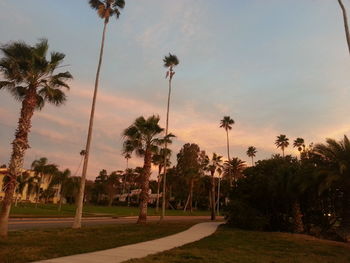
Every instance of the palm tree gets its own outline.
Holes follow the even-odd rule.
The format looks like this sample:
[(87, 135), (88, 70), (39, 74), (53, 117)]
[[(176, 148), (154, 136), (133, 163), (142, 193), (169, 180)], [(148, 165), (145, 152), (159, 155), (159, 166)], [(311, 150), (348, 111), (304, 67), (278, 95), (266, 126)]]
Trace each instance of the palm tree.
[(66, 81), (72, 79), (72, 75), (68, 71), (55, 74), (56, 69), (62, 64), (65, 55), (57, 52), (51, 52), (49, 60), (47, 57), (49, 45), (47, 40), (43, 39), (32, 47), (24, 42), (14, 42), (1, 46), (0, 49), (4, 55), (0, 60), (0, 72), (4, 80), (0, 80), (0, 90), (4, 89), (10, 92), (14, 97), (22, 103), (21, 111), (17, 129), (15, 133), (15, 138), (12, 144), (12, 153), (10, 161), (8, 175), (9, 181), (2, 207), (0, 215), (0, 236), (7, 236), (8, 228), (8, 220), (17, 177), (21, 175), (25, 152), (29, 147), (28, 140), (28, 136), (31, 126), (31, 120), (35, 110), (41, 110), (44, 106), (45, 102), (58, 106), (62, 105), (66, 100), (66, 96), (62, 88), (70, 89)]
[(16, 191), (15, 203), (15, 207), (17, 207), (18, 199), (19, 199), (18, 197), (20, 194), (22, 198), (24, 189), (28, 182), (28, 180), (30, 176), (27, 172), (23, 172), (18, 178), (17, 176), (17, 183), (15, 193)]
[[(163, 169), (165, 161), (168, 168), (171, 164), (170, 158), (171, 154), (171, 150), (169, 149), (161, 148), (157, 153), (153, 155), (152, 162), (154, 165), (158, 166), (157, 186), (157, 190), (156, 209), (156, 213), (160, 212), (159, 211), (159, 203), (160, 193), (161, 173)], [(163, 159), (166, 158), (166, 160)]]
[(51, 178), (57, 173), (58, 170), (57, 165), (48, 163), (48, 159), (44, 157), (41, 158), (32, 162), (31, 167), (35, 174), (39, 179), (38, 184), (36, 195), (36, 202), (35, 207), (37, 207), (39, 200), (40, 191), (43, 178), (44, 174), (50, 177), (52, 177), (47, 179), (49, 179), (49, 184), (50, 184)]
[(97, 11), (98, 15), (104, 22), (101, 45), (100, 50), (99, 60), (96, 74), (94, 90), (93, 98), (90, 116), (88, 133), (87, 137), (82, 174), (81, 178), (78, 198), (77, 203), (77, 207), (73, 224), (73, 228), (81, 228), (81, 223), (85, 185), (86, 176), (90, 151), (90, 146), (91, 142), (93, 125), (96, 100), (99, 82), (99, 78), (102, 62), (106, 30), (109, 19), (114, 16), (118, 19), (120, 15), (120, 10), (118, 9), (123, 9), (125, 5), (125, 0), (90, 0), (89, 3), (91, 8)]
[[(176, 66), (180, 63), (176, 55), (173, 55), (169, 53), (169, 56), (165, 56), (163, 60), (164, 64), (164, 67), (168, 68), (168, 70), (166, 74), (166, 78), (170, 77), (169, 78), (168, 86), (169, 86), (168, 92), (167, 107), (166, 124), (165, 133), (165, 137), (169, 136), (168, 135), (169, 120), (169, 116), (170, 100), (172, 83), (172, 79), (175, 73), (174, 68)], [(165, 199), (166, 193), (166, 176), (167, 170), (166, 157), (164, 157), (164, 165), (163, 186), (163, 191), (162, 208), (161, 221), (164, 217), (165, 215), (166, 197)], [(164, 148), (165, 149), (164, 154), (166, 154), (167, 145), (167, 141), (165, 141)]]
[(338, 0), (338, 2), (342, 11), (344, 23), (344, 26), (346, 37), (347, 42), (349, 51), (350, 54), (350, 36), (348, 22), (346, 9), (342, 1), (343, 0)]
[(216, 202), (215, 193), (215, 173), (222, 165), (222, 156), (218, 155), (215, 153), (213, 153), (212, 157), (208, 164), (207, 169), (210, 172), (211, 176), (211, 220), (215, 220), (216, 219), (215, 206)]
[[(132, 156), (128, 153), (127, 152), (124, 156), (124, 157), (126, 160), (126, 169), (124, 170), (127, 171), (129, 168), (129, 160), (131, 157)], [(126, 182), (127, 178), (125, 177), (127, 177), (127, 173), (125, 172), (124, 175), (123, 181), (122, 194), (125, 194)]]
[(141, 180), (140, 208), (138, 223), (142, 224), (146, 223), (147, 219), (147, 209), (149, 194), (149, 180), (151, 172), (152, 157), (154, 153), (158, 151), (158, 146), (160, 145), (162, 140), (157, 136), (165, 130), (158, 125), (160, 118), (154, 115), (146, 119), (142, 116), (136, 119), (133, 124), (123, 131), (123, 136), (125, 140), (123, 146), (124, 154), (129, 153), (136, 152), (136, 154), (144, 158), (144, 163), (142, 171)]
[(248, 157), (250, 157), (252, 160), (252, 166), (254, 166), (254, 158), (256, 155), (257, 151), (256, 147), (252, 146), (248, 147), (248, 149), (246, 153)]
[(345, 134), (343, 140), (339, 141), (332, 139), (327, 139), (325, 144), (317, 144), (314, 148), (314, 152), (320, 156), (329, 163), (328, 168), (328, 177), (325, 181), (330, 185), (332, 183), (336, 183), (336, 187), (343, 192), (342, 201), (343, 202), (340, 226), (340, 234), (348, 243), (350, 240), (350, 142), (347, 136)]
[(293, 143), (293, 147), (298, 149), (298, 150), (300, 154), (300, 158), (301, 158), (301, 154), (304, 149), (305, 152), (305, 143), (303, 138), (296, 138)]
[(233, 158), (229, 161), (225, 161), (224, 166), (224, 177), (230, 182), (230, 186), (232, 186), (234, 181), (236, 183), (239, 179), (243, 178), (243, 171), (246, 167), (246, 165), (245, 161), (243, 161), (236, 157), (237, 158)]
[(281, 148), (282, 152), (282, 156), (284, 157), (285, 156), (284, 152), (285, 148), (287, 148), (289, 144), (289, 139), (285, 136), (287, 135), (280, 134), (282, 135), (277, 136), (277, 138), (275, 142), (275, 146), (276, 144), (277, 148)]
[(72, 182), (68, 179), (71, 177), (71, 171), (68, 169), (63, 170), (65, 171), (57, 171), (54, 175), (50, 183), (49, 187), (55, 186), (59, 186), (59, 193), (60, 201), (59, 199), (58, 211), (61, 211), (63, 200), (63, 198), (65, 198), (67, 190), (69, 186), (67, 185), (71, 183)]
[(226, 133), (227, 141), (227, 151), (228, 161), (230, 161), (230, 152), (228, 131), (232, 129), (232, 125), (235, 123), (233, 119), (229, 116), (224, 116), (222, 120), (220, 122), (220, 127), (225, 129)]

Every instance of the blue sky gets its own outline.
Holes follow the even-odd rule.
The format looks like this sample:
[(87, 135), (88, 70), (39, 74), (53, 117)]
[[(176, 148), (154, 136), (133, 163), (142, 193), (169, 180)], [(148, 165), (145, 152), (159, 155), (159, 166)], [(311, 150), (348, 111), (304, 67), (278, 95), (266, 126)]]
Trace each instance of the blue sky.
[[(230, 135), (232, 154), (246, 160), (245, 152), (248, 146), (255, 145), (258, 149), (258, 160), (278, 152), (274, 145), (275, 137), (283, 132), (292, 140), (301, 136), (308, 142), (322, 142), (327, 137), (339, 138), (350, 131), (349, 103), (350, 83), (349, 73), (350, 61), (346, 45), (341, 13), (337, 1), (321, 0), (222, 0), (218, 1), (200, 0), (143, 0), (126, 0), (126, 5), (118, 21), (112, 19), (108, 27), (100, 90), (97, 106), (93, 145), (88, 177), (93, 179), (100, 169), (116, 170), (125, 168), (125, 161), (121, 155), (121, 133), (137, 116), (159, 114), (164, 125), (167, 85), (161, 59), (169, 52), (175, 53), (180, 59), (180, 64), (176, 69), (171, 108), (170, 130), (178, 136), (172, 148), (176, 153), (185, 142), (195, 142), (209, 154), (216, 152), (225, 156), (225, 132), (218, 128), (220, 119), (225, 115), (230, 115), (236, 122)], [(0, 44), (15, 40), (23, 40), (32, 44), (42, 37), (48, 38), (51, 50), (60, 51), (66, 54), (65, 63), (74, 76), (66, 105), (57, 109), (50, 106), (35, 114), (30, 141), (31, 147), (26, 156), (26, 168), (35, 158), (46, 156), (53, 162), (76, 171), (79, 161), (79, 151), (84, 147), (94, 79), (102, 30), (102, 22), (84, 0), (1, 0), (0, 5)], [(1, 91), (0, 104), (0, 163), (8, 163), (11, 143), (19, 112), (19, 105), (5, 91)], [(139, 165), (143, 162), (136, 157), (131, 160), (132, 165)], [(295, 154), (290, 146), (287, 152)], [(347, 7), (350, 8), (350, 2), (346, 0)]]

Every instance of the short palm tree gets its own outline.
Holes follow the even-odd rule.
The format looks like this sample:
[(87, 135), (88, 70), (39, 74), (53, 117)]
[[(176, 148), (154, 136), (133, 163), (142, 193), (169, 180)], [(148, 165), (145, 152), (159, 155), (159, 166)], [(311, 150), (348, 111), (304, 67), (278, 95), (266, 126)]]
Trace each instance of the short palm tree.
[[(156, 211), (158, 214), (159, 210), (159, 205), (160, 193), (161, 173), (163, 169), (164, 165), (165, 162), (168, 169), (169, 166), (170, 168), (171, 163), (170, 158), (172, 150), (163, 148), (153, 155), (152, 162), (155, 166), (158, 166), (157, 186), (157, 192), (156, 207)], [(163, 159), (166, 158), (166, 160)]]
[(103, 20), (104, 24), (98, 65), (96, 75), (95, 81), (93, 98), (90, 116), (88, 132), (86, 146), (85, 150), (83, 167), (77, 203), (77, 207), (73, 224), (73, 228), (81, 228), (81, 223), (85, 185), (86, 176), (90, 151), (90, 146), (91, 142), (93, 125), (96, 100), (99, 83), (99, 79), (103, 56), (105, 37), (106, 33), (107, 25), (111, 17), (115, 17), (118, 19), (120, 15), (120, 9), (123, 9), (125, 5), (125, 0), (90, 0), (89, 3), (91, 8), (97, 11), (99, 17)]
[[(172, 83), (172, 79), (175, 73), (174, 68), (176, 66), (180, 63), (176, 55), (169, 53), (169, 56), (165, 56), (163, 60), (164, 64), (164, 65), (168, 70), (166, 74), (166, 78), (169, 78), (168, 87), (167, 111), (166, 116), (166, 120), (165, 137), (169, 136), (168, 135), (169, 121), (169, 114), (170, 102)], [(163, 193), (162, 206), (162, 210), (161, 219), (163, 219), (165, 215), (165, 210), (166, 202), (165, 198), (166, 194), (166, 179), (167, 167), (166, 162), (167, 158), (165, 156), (164, 158), (164, 163), (163, 168), (164, 166), (163, 181)], [(164, 147), (165, 151), (164, 153), (166, 154), (167, 145), (167, 141), (165, 141)]]
[(17, 206), (18, 201), (19, 197), (17, 196), (21, 195), (21, 199), (23, 196), (23, 192), (28, 182), (28, 180), (30, 176), (27, 172), (23, 172), (18, 178), (17, 176), (17, 183), (15, 193), (16, 191), (15, 206)]
[(124, 154), (129, 153), (135, 152), (139, 156), (144, 157), (144, 163), (141, 176), (140, 210), (139, 214), (138, 223), (142, 224), (147, 222), (147, 210), (149, 194), (149, 180), (151, 172), (152, 157), (158, 150), (158, 146), (162, 144), (162, 139), (158, 136), (165, 130), (159, 126), (159, 122), (160, 118), (154, 115), (146, 119), (142, 116), (136, 119), (133, 124), (123, 131), (124, 142), (123, 144)]
[(39, 198), (40, 190), (43, 178), (44, 175), (48, 176), (49, 181), (48, 179), (50, 185), (51, 179), (58, 171), (57, 165), (48, 163), (48, 159), (44, 157), (41, 158), (33, 161), (31, 165), (31, 167), (35, 174), (39, 179), (37, 191), (36, 196), (36, 208), (39, 201)]
[[(212, 157), (209, 161), (208, 165), (207, 166), (207, 170), (210, 172), (211, 176), (211, 220), (215, 220), (216, 219), (215, 206), (216, 202), (215, 191), (215, 173), (218, 172), (216, 171), (222, 167), (222, 156), (219, 155), (215, 153), (213, 153)], [(218, 192), (218, 196), (219, 198), (219, 194)]]
[(0, 47), (3, 56), (0, 60), (0, 71), (2, 80), (0, 82), (0, 90), (6, 90), (22, 103), (18, 127), (15, 133), (15, 138), (12, 144), (12, 153), (9, 166), (9, 172), (7, 176), (10, 178), (0, 214), (0, 236), (7, 236), (8, 226), (8, 218), (15, 187), (16, 183), (16, 177), (21, 176), (25, 152), (29, 147), (28, 140), (28, 136), (31, 126), (31, 120), (35, 110), (41, 110), (44, 106), (45, 102), (58, 106), (62, 105), (66, 100), (66, 96), (62, 88), (69, 89), (67, 81), (73, 78), (69, 71), (58, 73), (55, 72), (61, 65), (64, 59), (65, 55), (57, 52), (52, 52), (48, 57), (48, 50), (49, 46), (47, 40), (43, 39), (33, 46), (31, 46), (23, 42), (13, 42)]
[(49, 187), (55, 186), (59, 186), (59, 198), (60, 196), (58, 207), (58, 211), (61, 211), (63, 200), (65, 197), (67, 190), (69, 186), (67, 185), (71, 183), (70, 181), (71, 171), (68, 169), (63, 170), (65, 171), (57, 171), (54, 175), (50, 183)]
[(342, 1), (343, 0), (338, 0), (338, 2), (342, 11), (344, 24), (345, 33), (348, 47), (349, 52), (350, 54), (350, 35), (348, 21), (346, 9)]
[(250, 157), (252, 161), (252, 166), (254, 166), (254, 158), (256, 155), (257, 151), (256, 147), (252, 146), (248, 147), (248, 149), (246, 153), (248, 157)]
[(300, 156), (301, 159), (301, 155), (303, 150), (305, 151), (305, 142), (303, 138), (296, 138), (293, 143), (293, 147), (298, 149)]
[(235, 183), (240, 179), (243, 177), (243, 172), (246, 167), (246, 165), (245, 161), (243, 161), (236, 157), (237, 158), (233, 158), (229, 161), (225, 161), (224, 166), (224, 177), (229, 181), (231, 186), (233, 185), (233, 181)]
[(275, 146), (276, 144), (277, 148), (281, 148), (282, 152), (282, 156), (284, 157), (285, 156), (284, 152), (285, 148), (287, 148), (289, 144), (289, 138), (285, 137), (287, 136), (282, 134), (278, 136), (277, 137), (277, 138), (275, 142)]
[(314, 148), (314, 152), (319, 155), (330, 164), (327, 167), (329, 170), (327, 173), (328, 177), (326, 181), (329, 186), (333, 183), (339, 189), (343, 192), (342, 200), (343, 204), (342, 215), (341, 213), (340, 232), (341, 236), (348, 242), (350, 241), (350, 142), (347, 136), (345, 134), (343, 140), (339, 141), (332, 139), (327, 139), (325, 144), (317, 144)]

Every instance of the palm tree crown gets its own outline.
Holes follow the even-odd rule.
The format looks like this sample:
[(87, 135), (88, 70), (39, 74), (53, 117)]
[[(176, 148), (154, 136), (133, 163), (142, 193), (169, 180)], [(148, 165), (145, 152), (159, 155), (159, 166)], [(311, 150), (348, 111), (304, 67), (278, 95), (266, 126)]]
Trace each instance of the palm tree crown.
[(179, 64), (179, 60), (178, 60), (177, 56), (170, 53), (169, 54), (169, 55), (164, 57), (163, 61), (164, 63), (164, 67), (169, 68), (169, 69), (166, 74), (166, 77), (170, 76), (170, 81), (175, 73), (173, 70), (173, 68)]
[(305, 149), (305, 143), (303, 138), (296, 138), (293, 143), (293, 147), (298, 149), (299, 152), (301, 152), (304, 147)]
[(249, 147), (248, 148), (248, 149), (246, 153), (248, 157), (250, 157), (252, 160), (252, 165), (254, 165), (254, 161), (253, 160), (256, 155), (257, 151), (256, 147), (252, 146), (251, 146)]
[(116, 18), (119, 18), (120, 14), (120, 9), (123, 9), (125, 5), (125, 1), (123, 0), (101, 0), (103, 1), (97, 0), (90, 0), (89, 3), (91, 7), (92, 8), (96, 10), (100, 18), (105, 20), (105, 24), (109, 22), (109, 18), (113, 16), (116, 16)]
[(236, 182), (238, 180), (243, 177), (243, 171), (246, 167), (246, 162), (236, 157), (237, 158), (233, 158), (229, 161), (225, 161), (224, 166), (224, 177), (230, 181), (230, 185), (232, 185), (232, 181)]
[(225, 117), (221, 120), (220, 125), (221, 123), (220, 127), (225, 129), (227, 131), (232, 129), (232, 125), (235, 123), (233, 119), (229, 116), (223, 116)]
[(58, 106), (66, 101), (66, 94), (60, 89), (64, 88), (69, 89), (69, 85), (65, 81), (72, 79), (72, 75), (68, 71), (55, 74), (55, 70), (62, 64), (65, 55), (58, 52), (51, 52), (49, 60), (47, 56), (49, 46), (47, 39), (41, 39), (36, 45), (31, 46), (23, 42), (15, 42), (2, 46), (0, 49), (4, 55), (0, 60), (0, 70), (5, 80), (0, 82), (0, 89), (7, 89), (17, 100), (22, 101), (32, 93), (34, 106), (38, 109), (43, 108), (45, 101)]
[(289, 143), (289, 138), (285, 137), (287, 136), (282, 134), (278, 136), (277, 137), (277, 138), (275, 142), (275, 146), (276, 144), (277, 148), (281, 148), (282, 150), (283, 156), (284, 158), (284, 149), (288, 147)]

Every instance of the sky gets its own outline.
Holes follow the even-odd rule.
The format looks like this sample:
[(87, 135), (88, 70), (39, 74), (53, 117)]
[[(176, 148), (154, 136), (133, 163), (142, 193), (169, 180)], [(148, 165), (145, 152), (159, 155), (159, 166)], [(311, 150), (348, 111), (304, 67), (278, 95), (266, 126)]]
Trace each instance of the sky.
[[(119, 20), (111, 19), (107, 29), (106, 43), (96, 110), (92, 146), (87, 177), (93, 180), (101, 169), (112, 171), (125, 169), (126, 163), (122, 154), (122, 131), (141, 115), (147, 117), (157, 113), (161, 117), (160, 125), (165, 126), (167, 90), (166, 70), (161, 59), (170, 52), (178, 56), (180, 63), (175, 70), (170, 110), (170, 131), (177, 136), (172, 146), (174, 164), (178, 152), (182, 145), (188, 142), (197, 144), (210, 155), (214, 152), (226, 156), (226, 132), (218, 126), (223, 116), (231, 116), (235, 122), (230, 133), (231, 154), (249, 162), (246, 152), (248, 146), (254, 145), (258, 151), (256, 159), (263, 159), (280, 152), (274, 144), (277, 135), (285, 133), (292, 143), (296, 137), (303, 137), (307, 143), (320, 143), (329, 137), (339, 139), (350, 131), (350, 75), (350, 59), (346, 44), (341, 11), (336, 0), (217, 0), (127, 0)], [(44, 156), (62, 168), (70, 168), (74, 175), (79, 175), (80, 151), (85, 145), (96, 69), (103, 26), (103, 22), (89, 6), (87, 0), (0, 0), (0, 44), (21, 40), (33, 45), (41, 38), (48, 38), (50, 50), (66, 53), (64, 70), (69, 70), (74, 76), (66, 105), (59, 107), (47, 106), (41, 111), (35, 112), (29, 138), (31, 147), (25, 155), (25, 168), (29, 168), (33, 160)], [(21, 105), (5, 91), (0, 90), (0, 163), (8, 163)], [(129, 162), (131, 167), (142, 165), (142, 158), (134, 156)], [(291, 146), (286, 149), (286, 154), (298, 154)], [(344, 0), (346, 5), (350, 13), (350, 0)]]

